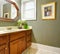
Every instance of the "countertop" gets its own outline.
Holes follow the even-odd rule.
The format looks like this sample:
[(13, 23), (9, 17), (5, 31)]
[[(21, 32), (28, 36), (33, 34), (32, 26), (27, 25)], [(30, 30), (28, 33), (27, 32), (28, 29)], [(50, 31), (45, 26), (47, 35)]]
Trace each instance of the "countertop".
[[(4, 34), (9, 33), (21, 31), (30, 30), (32, 29), (32, 25), (31, 27), (30, 25), (28, 29), (18, 29), (17, 26), (9, 26), (5, 27), (0, 27), (0, 34)], [(10, 28), (12, 29), (7, 29)]]

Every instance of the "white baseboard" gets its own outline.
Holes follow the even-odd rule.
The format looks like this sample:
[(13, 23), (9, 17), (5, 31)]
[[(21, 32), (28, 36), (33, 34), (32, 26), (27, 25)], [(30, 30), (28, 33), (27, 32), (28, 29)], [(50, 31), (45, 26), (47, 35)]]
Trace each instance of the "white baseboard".
[(60, 54), (60, 48), (56, 47), (49, 46), (41, 44), (36, 43), (32, 43), (31, 47), (34, 48), (39, 49), (44, 51), (51, 52), (51, 54)]

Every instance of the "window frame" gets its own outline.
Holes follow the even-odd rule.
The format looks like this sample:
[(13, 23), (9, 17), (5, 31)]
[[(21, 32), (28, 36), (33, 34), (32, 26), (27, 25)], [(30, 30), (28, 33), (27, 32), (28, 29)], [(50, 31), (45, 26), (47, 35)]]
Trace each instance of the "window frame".
[[(36, 20), (36, 0), (32, 0), (28, 1), (21, 2), (21, 20)], [(33, 2), (34, 1), (34, 5), (35, 4), (34, 8), (32, 8), (29, 10), (34, 9), (34, 17), (32, 18), (24, 18), (24, 10), (25, 12), (24, 7), (24, 3), (31, 2), (32, 1)], [(26, 11), (27, 11), (27, 10), (26, 9)]]

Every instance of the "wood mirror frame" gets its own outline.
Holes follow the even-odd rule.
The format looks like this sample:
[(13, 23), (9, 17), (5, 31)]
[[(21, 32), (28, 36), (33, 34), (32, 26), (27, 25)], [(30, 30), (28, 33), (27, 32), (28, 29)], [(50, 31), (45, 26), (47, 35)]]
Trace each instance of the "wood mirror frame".
[(13, 19), (10, 18), (9, 20), (9, 18), (7, 19), (3, 17), (1, 18), (0, 16), (0, 21), (14, 21), (18, 20), (19, 13), (19, 9), (15, 2), (14, 2), (10, 0), (5, 0), (8, 2), (14, 5), (17, 11), (17, 14), (15, 18)]

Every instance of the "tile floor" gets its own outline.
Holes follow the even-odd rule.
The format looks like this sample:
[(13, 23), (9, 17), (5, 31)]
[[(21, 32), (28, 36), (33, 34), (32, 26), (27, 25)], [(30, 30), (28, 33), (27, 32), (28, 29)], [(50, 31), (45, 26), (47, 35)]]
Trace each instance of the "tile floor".
[[(23, 52), (22, 54), (60, 54), (60, 52), (59, 53), (52, 51), (43, 49), (40, 45), (40, 47), (35, 44), (36, 45), (33, 45)], [(58, 49), (60, 50), (60, 48)]]

